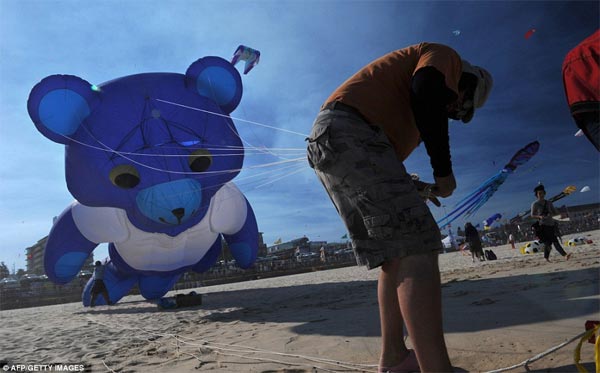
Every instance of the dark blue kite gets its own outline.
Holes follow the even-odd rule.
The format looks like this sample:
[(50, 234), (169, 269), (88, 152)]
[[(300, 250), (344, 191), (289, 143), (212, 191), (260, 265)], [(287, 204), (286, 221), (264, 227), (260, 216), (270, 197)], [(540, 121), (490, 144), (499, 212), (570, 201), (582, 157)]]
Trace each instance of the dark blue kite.
[[(112, 302), (118, 302), (135, 284), (146, 299), (158, 299), (172, 288), (182, 273), (189, 271), (202, 272), (213, 266), (220, 254), (223, 237), (238, 265), (246, 269), (257, 259), (258, 229), (252, 208), (240, 190), (231, 182), (241, 171), (244, 159), (244, 150), (239, 135), (229, 115), (240, 103), (243, 88), (240, 75), (231, 63), (219, 57), (204, 57), (191, 64), (185, 73), (145, 73), (118, 78), (97, 86), (73, 75), (55, 75), (45, 78), (32, 89), (28, 102), (29, 115), (40, 132), (50, 140), (65, 145), (66, 184), (76, 201), (66, 208), (53, 225), (46, 245), (44, 262), (47, 276), (56, 283), (66, 283), (75, 278), (86, 260), (99, 243), (109, 242), (109, 258), (104, 279)], [(83, 304), (89, 306), (91, 280), (84, 289)]]

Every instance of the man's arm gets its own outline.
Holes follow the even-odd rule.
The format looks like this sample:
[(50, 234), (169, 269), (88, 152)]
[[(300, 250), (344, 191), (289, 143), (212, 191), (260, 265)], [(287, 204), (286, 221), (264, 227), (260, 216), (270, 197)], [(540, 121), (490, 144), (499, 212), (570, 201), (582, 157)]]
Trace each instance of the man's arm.
[(411, 105), (420, 135), (428, 153), (436, 182), (435, 194), (445, 197), (450, 195), (456, 186), (452, 170), (449, 142), (447, 104), (456, 100), (456, 94), (446, 87), (444, 75), (433, 67), (425, 67), (418, 70), (413, 77), (411, 87)]

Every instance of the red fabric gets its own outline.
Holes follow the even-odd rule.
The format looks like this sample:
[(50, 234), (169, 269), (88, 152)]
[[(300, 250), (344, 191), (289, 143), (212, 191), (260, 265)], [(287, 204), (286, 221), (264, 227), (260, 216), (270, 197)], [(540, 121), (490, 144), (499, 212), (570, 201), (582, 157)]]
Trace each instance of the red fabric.
[(584, 40), (567, 54), (562, 67), (563, 79), (567, 101), (572, 110), (573, 115), (589, 110), (590, 106), (584, 104), (588, 103), (593, 105), (600, 103), (600, 29)]

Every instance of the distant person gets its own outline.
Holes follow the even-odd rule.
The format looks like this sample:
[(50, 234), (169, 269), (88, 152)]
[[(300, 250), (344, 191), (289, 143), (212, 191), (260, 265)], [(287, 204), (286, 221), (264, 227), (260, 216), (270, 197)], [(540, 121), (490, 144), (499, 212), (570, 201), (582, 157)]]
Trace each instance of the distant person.
[(469, 221), (465, 225), (465, 240), (469, 245), (469, 249), (471, 253), (472, 258), (472, 262), (475, 262), (475, 256), (481, 261), (485, 261), (485, 256), (483, 250), (482, 245), (479, 234), (476, 228)]
[(516, 249), (515, 244), (515, 238), (513, 234), (511, 233), (510, 232), (508, 239), (509, 244), (510, 244), (512, 249)]
[(320, 260), (322, 263), (326, 263), (326, 258), (325, 247), (323, 246), (321, 246), (320, 251)]
[(450, 243), (452, 251), (456, 251), (458, 246), (455, 238), (453, 234), (451, 229), (448, 230), (448, 234), (450, 241)]
[(108, 305), (112, 305), (109, 296), (108, 291), (104, 283), (104, 275), (105, 267), (100, 260), (95, 262), (95, 267), (92, 278), (93, 278), (93, 284), (91, 290), (91, 298), (90, 307), (94, 307), (97, 296), (101, 294), (105, 300)]
[(540, 184), (533, 189), (536, 196), (537, 200), (532, 203), (531, 208), (531, 217), (538, 220), (539, 224), (539, 228), (538, 237), (540, 241), (544, 246), (544, 258), (550, 263), (549, 256), (553, 243), (555, 248), (564, 258), (565, 256), (567, 260), (571, 258), (571, 254), (566, 254), (556, 236), (556, 222), (552, 217), (558, 214), (558, 212), (553, 205), (552, 202), (545, 199), (546, 192), (544, 186)]
[[(369, 63), (339, 86), (326, 100), (313, 125), (307, 146), (308, 160), (330, 197), (347, 228), (358, 264), (373, 269), (382, 266), (378, 284), (378, 293), (382, 340), (382, 349), (379, 362), (379, 371), (423, 371), (452, 372), (443, 334), (440, 279), (438, 255), (442, 247), (440, 231), (425, 201), (439, 202), (436, 197), (449, 197), (456, 188), (456, 181), (452, 171), (447, 118), (469, 122), (477, 109), (483, 106), (491, 90), (492, 80), (488, 72), (463, 60), (456, 51), (445, 45), (430, 43), (422, 43), (391, 52)], [(413, 180), (402, 164), (420, 143), (424, 144), (431, 161), (435, 183), (430, 184)], [(415, 350), (409, 351), (404, 342), (403, 326), (405, 322)]]
[(567, 100), (572, 115), (577, 125), (599, 152), (600, 150), (600, 30), (597, 30), (590, 36), (584, 40), (570, 51), (566, 56), (562, 67), (563, 81)]

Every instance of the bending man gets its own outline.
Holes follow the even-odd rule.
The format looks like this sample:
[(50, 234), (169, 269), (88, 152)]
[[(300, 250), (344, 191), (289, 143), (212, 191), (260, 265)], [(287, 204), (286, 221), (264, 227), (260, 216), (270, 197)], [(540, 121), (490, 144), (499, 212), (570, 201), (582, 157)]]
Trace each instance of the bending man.
[[(469, 123), (475, 110), (483, 105), (490, 92), (492, 80), (488, 72), (465, 61), (451, 48), (440, 44), (422, 43), (389, 53), (365, 66), (336, 89), (325, 102), (314, 123), (308, 142), (308, 159), (332, 200), (348, 230), (358, 263), (370, 269), (381, 267), (378, 292), (382, 339), (382, 349), (379, 368), (381, 372), (423, 371), (448, 372), (452, 370), (444, 340), (442, 322), (440, 277), (437, 254), (442, 247), (440, 232), (424, 200), (450, 196), (456, 187), (450, 157), (448, 117)], [(421, 142), (425, 143), (431, 162), (435, 184), (413, 181), (402, 163)], [(409, 351), (403, 341), (403, 322), (407, 326), (415, 351)]]

